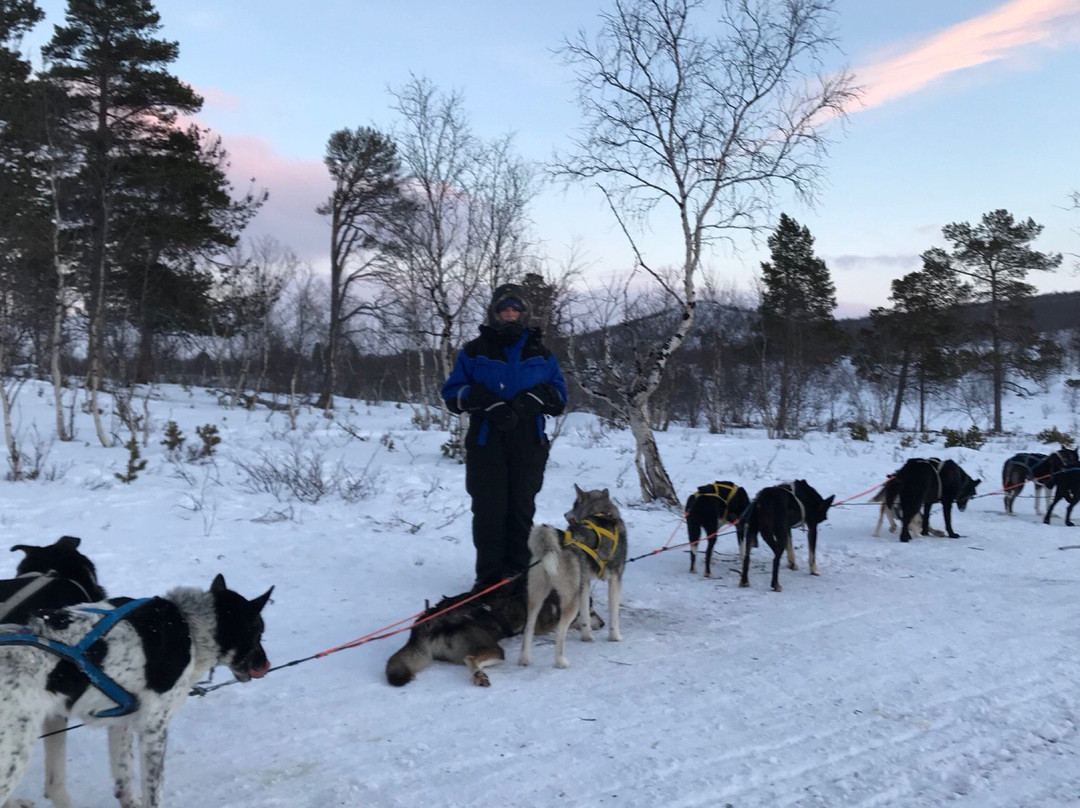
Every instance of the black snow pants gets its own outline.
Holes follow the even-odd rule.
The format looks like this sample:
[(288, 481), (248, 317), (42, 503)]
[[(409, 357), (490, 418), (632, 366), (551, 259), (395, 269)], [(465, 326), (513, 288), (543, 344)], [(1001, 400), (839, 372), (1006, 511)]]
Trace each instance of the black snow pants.
[[(482, 446), (478, 444), (479, 424), (472, 424), (466, 439), (466, 489), (472, 500), (473, 525), (473, 541), (476, 551), (476, 583), (486, 584), (525, 570), (531, 561), (527, 542), (535, 511), (535, 495), (541, 490), (549, 449), (547, 438), (538, 436), (535, 424), (523, 422), (506, 433), (488, 425), (486, 440)], [(483, 422), (474, 415), (473, 420)]]

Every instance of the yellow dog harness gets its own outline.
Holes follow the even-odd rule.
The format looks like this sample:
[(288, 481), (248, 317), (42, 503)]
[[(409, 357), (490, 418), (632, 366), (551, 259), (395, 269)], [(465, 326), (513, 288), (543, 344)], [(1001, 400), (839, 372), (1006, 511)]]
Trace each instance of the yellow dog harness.
[[(724, 483), (717, 481), (710, 484), (700, 487), (692, 494), (692, 498), (696, 499), (698, 497), (714, 497), (722, 500), (725, 507), (725, 515), (729, 509), (731, 501), (739, 489), (739, 486), (732, 483)], [(720, 493), (724, 491), (727, 493)]]
[[(605, 567), (615, 555), (619, 542), (619, 532), (617, 526), (612, 530), (603, 527), (591, 519), (583, 519), (581, 525), (593, 531), (597, 538), (597, 543), (595, 548), (573, 537), (572, 528), (567, 528), (564, 532), (563, 543), (580, 549), (592, 558), (598, 566), (597, 578), (602, 577)], [(610, 551), (605, 553), (606, 558), (602, 558), (599, 551), (605, 538), (611, 543)], [(596, 517), (603, 517), (605, 514), (596, 514)]]

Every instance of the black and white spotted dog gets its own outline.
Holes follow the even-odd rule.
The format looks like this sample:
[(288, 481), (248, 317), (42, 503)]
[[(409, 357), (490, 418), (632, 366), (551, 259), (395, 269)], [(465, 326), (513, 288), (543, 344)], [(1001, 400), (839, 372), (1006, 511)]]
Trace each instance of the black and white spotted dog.
[[(107, 595), (98, 583), (95, 564), (78, 550), (81, 542), (77, 537), (65, 536), (52, 544), (44, 546), (16, 545), (10, 550), (24, 552), (24, 557), (17, 566), (15, 578), (0, 580), (0, 623), (24, 624), (32, 615), (66, 606), (103, 600)], [(71, 802), (64, 787), (66, 767), (66, 736), (62, 731), (66, 725), (66, 715), (50, 715), (45, 720), (41, 730), (45, 735), (46, 782), (45, 795), (59, 808), (69, 808)]]
[[(270, 667), (260, 640), (264, 626), (261, 613), (273, 589), (250, 601), (227, 587), (223, 576), (217, 575), (208, 591), (177, 587), (164, 596), (142, 599), (118, 598), (61, 609), (30, 618), (24, 626), (7, 625), (0, 628), (0, 807), (25, 808), (25, 801), (5, 802), (25, 771), (37, 735), (46, 716), (72, 716), (109, 729), (110, 762), (115, 781), (115, 794), (123, 808), (160, 808), (168, 722), (187, 697), (192, 685), (213, 666), (226, 665), (241, 683), (264, 676)], [(142, 766), (142, 798), (135, 794), (132, 742), (138, 736)], [(66, 791), (60, 782), (58, 791), (66, 800)], [(57, 803), (57, 808), (67, 808), (71, 804)]]

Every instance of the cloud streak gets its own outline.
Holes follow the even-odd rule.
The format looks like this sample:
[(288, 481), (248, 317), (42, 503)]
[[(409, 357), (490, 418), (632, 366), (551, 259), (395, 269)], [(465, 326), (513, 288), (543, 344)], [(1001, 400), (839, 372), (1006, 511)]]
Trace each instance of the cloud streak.
[(951, 73), (1022, 56), (1036, 49), (1053, 49), (1080, 39), (1080, 0), (1012, 0), (987, 13), (947, 28), (918, 42), (900, 54), (881, 59), (855, 70), (857, 81), (866, 89), (862, 99), (865, 110), (922, 90)]

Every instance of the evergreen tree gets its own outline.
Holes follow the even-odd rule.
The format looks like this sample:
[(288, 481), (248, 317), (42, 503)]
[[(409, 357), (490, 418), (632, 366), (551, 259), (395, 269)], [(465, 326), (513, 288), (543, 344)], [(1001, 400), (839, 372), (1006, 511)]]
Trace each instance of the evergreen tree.
[(945, 252), (935, 248), (922, 253), (923, 269), (892, 281), (891, 308), (876, 308), (870, 312), (871, 328), (860, 337), (860, 349), (853, 358), (858, 375), (869, 381), (879, 383), (888, 378), (896, 384), (889, 429), (898, 428), (901, 409), (910, 386), (914, 384), (919, 398), (919, 430), (926, 430), (925, 407), (928, 394), (935, 385), (955, 377), (955, 354), (964, 333), (957, 308), (970, 299), (971, 287), (961, 281)]
[(769, 400), (775, 397), (775, 411), (771, 419), (771, 430), (778, 436), (798, 428), (802, 388), (812, 372), (834, 362), (839, 339), (832, 313), (836, 306), (835, 287), (825, 262), (813, 254), (813, 238), (807, 228), (785, 214), (781, 214), (779, 224), (768, 240), (772, 261), (762, 263), (762, 293), (759, 308), (765, 358), (774, 362), (776, 378), (763, 380), (766, 411), (772, 411)]
[(33, 270), (35, 243), (32, 238), (37, 220), (44, 217), (41, 207), (42, 191), (39, 178), (34, 169), (34, 158), (37, 147), (34, 95), (31, 66), (20, 54), (21, 39), (43, 16), (41, 9), (31, 0), (0, 0), (0, 279), (4, 292), (5, 322), (26, 306), (32, 306), (38, 283)]
[(226, 172), (227, 156), (219, 140), (192, 126), (167, 132), (157, 150), (131, 156), (126, 181), (117, 196), (116, 219), (123, 223), (123, 236), (117, 244), (115, 281), (110, 287), (122, 317), (137, 329), (140, 339), (134, 381), (152, 381), (154, 338), (165, 333), (206, 334), (213, 315), (212, 288), (214, 280), (207, 262), (199, 259), (235, 247), (241, 232), (267, 196), (250, 192), (235, 201)]
[(1056, 353), (1050, 344), (1039, 340), (1033, 327), (1030, 300), (1036, 289), (1024, 280), (1030, 270), (1051, 271), (1061, 265), (1062, 255), (1038, 252), (1030, 246), (1044, 228), (1030, 219), (1017, 222), (1009, 211), (1000, 209), (985, 213), (975, 226), (965, 222), (947, 224), (941, 232), (952, 247), (951, 259), (956, 272), (970, 280), (975, 300), (987, 303), (988, 314), (983, 329), (986, 347), (974, 351), (982, 361), (991, 380), (993, 393), (993, 432), (1002, 432), (1002, 399), (1010, 374), (1036, 380), (1054, 364)]
[(80, 179), (86, 213), (83, 265), (88, 268), (89, 328), (88, 351), (88, 379), (99, 440), (105, 445), (111, 444), (98, 417), (96, 399), (103, 375), (103, 340), (109, 275), (117, 263), (116, 246), (118, 239), (116, 213), (122, 192), (142, 156), (166, 151), (171, 133), (175, 131), (178, 114), (198, 113), (203, 101), (192, 88), (167, 72), (167, 67), (178, 58), (178, 44), (158, 37), (160, 18), (149, 0), (69, 0), (64, 21), (42, 52), (49, 66), (45, 77), (65, 87), (78, 106), (72, 121), (73, 130), (86, 152)]
[(356, 287), (375, 276), (379, 269), (380, 252), (390, 247), (389, 224), (393, 217), (403, 215), (406, 205), (401, 194), (400, 163), (394, 141), (387, 136), (369, 127), (358, 127), (355, 131), (347, 128), (333, 132), (329, 139), (324, 160), (334, 185), (330, 198), (316, 209), (319, 214), (330, 217), (331, 235), (331, 292), (329, 330), (326, 347), (322, 390), (316, 406), (332, 410), (339, 361), (338, 356), (344, 328), (369, 304), (357, 303)]

